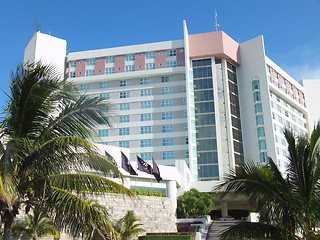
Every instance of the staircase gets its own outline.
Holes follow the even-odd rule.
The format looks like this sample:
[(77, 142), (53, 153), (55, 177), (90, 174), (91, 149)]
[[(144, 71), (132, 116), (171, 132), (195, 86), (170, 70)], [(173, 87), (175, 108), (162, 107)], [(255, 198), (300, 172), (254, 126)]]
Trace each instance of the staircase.
[(207, 235), (206, 240), (218, 240), (220, 239), (220, 235), (227, 229), (231, 226), (236, 224), (240, 222), (238, 221), (213, 221), (209, 227)]

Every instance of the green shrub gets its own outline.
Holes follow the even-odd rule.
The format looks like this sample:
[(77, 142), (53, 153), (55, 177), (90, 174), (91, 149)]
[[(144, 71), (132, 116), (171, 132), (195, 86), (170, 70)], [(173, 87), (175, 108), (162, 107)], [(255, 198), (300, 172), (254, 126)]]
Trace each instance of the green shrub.
[(140, 235), (139, 240), (192, 240), (192, 237), (189, 235), (146, 235), (145, 236), (141, 236)]
[(132, 189), (133, 192), (138, 195), (151, 196), (162, 197), (166, 197), (166, 194), (162, 192), (158, 191), (143, 190), (137, 189)]

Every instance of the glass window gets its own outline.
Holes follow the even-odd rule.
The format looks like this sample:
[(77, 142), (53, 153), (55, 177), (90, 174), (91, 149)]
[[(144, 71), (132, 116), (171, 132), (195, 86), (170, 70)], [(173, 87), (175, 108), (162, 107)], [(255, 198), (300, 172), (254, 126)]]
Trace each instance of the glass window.
[(69, 74), (70, 78), (75, 78), (76, 77), (76, 73), (74, 72), (70, 72), (70, 76)]
[(188, 124), (186, 123), (184, 123), (184, 131), (188, 131)]
[(174, 159), (174, 152), (172, 151), (164, 151), (163, 154), (163, 160), (167, 160)]
[(254, 95), (254, 101), (261, 101), (261, 96), (260, 92), (254, 92), (253, 97)]
[(125, 66), (125, 71), (127, 72), (131, 72), (135, 71), (135, 66), (133, 65), (129, 65)]
[(85, 90), (89, 90), (90, 89), (90, 85), (88, 84), (81, 84), (80, 86), (80, 90), (85, 91)]
[(264, 123), (263, 115), (257, 115), (256, 118), (256, 123), (257, 125), (261, 124), (265, 124)]
[(112, 68), (106, 68), (106, 74), (111, 74), (115, 73), (115, 71), (114, 67), (110, 67)]
[(140, 143), (140, 147), (151, 147), (152, 144), (151, 139), (143, 139), (145, 140), (141, 140)]
[(264, 127), (258, 127), (257, 129), (258, 137), (265, 137), (265, 132)]
[(76, 61), (70, 61), (70, 67), (76, 67)]
[(128, 91), (123, 91), (125, 92), (120, 92), (120, 98), (129, 98), (130, 96), (130, 92)]
[(144, 101), (140, 103), (140, 105), (141, 109), (150, 108), (151, 108), (151, 102), (149, 101)]
[(151, 82), (151, 78), (149, 77), (145, 77), (147, 78), (141, 78), (140, 81), (141, 86), (142, 85), (146, 84), (150, 84)]
[(106, 63), (114, 63), (115, 61), (115, 57), (113, 56), (108, 56), (110, 57), (106, 57)]
[(262, 163), (266, 163), (267, 161), (267, 153), (265, 152), (261, 152), (260, 155), (260, 162)]
[(147, 114), (141, 114), (140, 116), (140, 120), (143, 121), (150, 121), (151, 119), (151, 114), (149, 113), (145, 113)]
[(176, 67), (177, 66), (177, 62), (175, 61), (167, 61), (166, 63), (166, 67)]
[(130, 116), (128, 115), (121, 115), (123, 116), (119, 116), (119, 122), (122, 123), (130, 122)]
[(133, 54), (129, 54), (131, 55), (126, 55), (126, 61), (134, 61), (135, 59), (135, 55)]
[(99, 132), (98, 133), (99, 137), (107, 137), (108, 135), (108, 129), (101, 129), (97, 131)]
[(99, 105), (99, 108), (101, 112), (108, 112), (109, 110), (109, 106), (105, 104), (101, 104), (103, 105)]
[(174, 49), (170, 50), (168, 50), (166, 51), (166, 55), (167, 57), (172, 56), (176, 56), (176, 50)]
[(109, 88), (110, 84), (109, 82), (100, 82), (100, 87), (101, 89), (105, 88)]
[(109, 99), (109, 93), (102, 93), (101, 92), (100, 97), (107, 99)]
[(261, 103), (257, 103), (256, 105), (255, 103), (255, 112), (257, 113), (262, 112), (262, 104)]
[(163, 112), (162, 114), (162, 118), (163, 120), (168, 119), (173, 119), (173, 113), (171, 112)]
[(86, 65), (89, 66), (95, 65), (95, 59), (87, 59), (86, 61)]
[(167, 94), (171, 94), (172, 92), (172, 88), (170, 87), (164, 87), (162, 88), (161, 89), (161, 94), (163, 95)]
[(174, 129), (173, 125), (163, 125), (162, 128), (162, 132), (173, 132), (174, 130)]
[(86, 76), (91, 76), (95, 75), (95, 74), (94, 70), (86, 70)]
[(140, 158), (146, 161), (148, 161), (152, 159), (151, 153), (141, 153), (140, 156)]
[(162, 76), (161, 78), (161, 82), (171, 82), (172, 80), (172, 78), (168, 76)]
[(260, 89), (260, 84), (259, 80), (255, 80), (252, 82), (252, 86), (253, 90)]
[(150, 134), (151, 132), (151, 126), (144, 126), (140, 127), (140, 134)]
[(161, 103), (161, 107), (164, 107), (173, 106), (173, 100), (171, 99), (164, 99), (166, 100), (162, 100)]
[(129, 141), (119, 141), (119, 147), (128, 148), (129, 148)]
[(266, 140), (259, 140), (259, 149), (261, 150), (262, 149), (266, 149), (267, 148), (266, 144)]
[(151, 94), (151, 89), (142, 89), (144, 90), (140, 90), (140, 96), (150, 96)]
[(162, 139), (162, 145), (165, 146), (169, 146), (174, 145), (174, 141), (173, 138), (166, 138)]
[(129, 129), (130, 128), (120, 128), (119, 131), (119, 135), (129, 135), (130, 134)]
[(146, 59), (154, 59), (155, 57), (155, 52), (147, 52), (146, 55)]
[(146, 66), (146, 70), (151, 70), (156, 68), (155, 63), (147, 63)]
[(128, 80), (123, 80), (121, 81), (120, 82), (120, 87), (129, 86), (130, 85), (130, 81)]
[(130, 110), (130, 104), (128, 103), (124, 103), (120, 104), (120, 108), (119, 106), (120, 110)]

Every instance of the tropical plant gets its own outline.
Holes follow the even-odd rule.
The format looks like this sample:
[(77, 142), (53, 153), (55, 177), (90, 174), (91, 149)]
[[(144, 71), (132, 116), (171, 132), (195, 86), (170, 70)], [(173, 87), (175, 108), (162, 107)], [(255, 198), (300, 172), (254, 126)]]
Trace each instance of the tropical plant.
[(212, 210), (213, 206), (213, 200), (210, 194), (206, 193), (199, 192), (198, 190), (194, 189), (190, 189), (190, 190), (186, 192), (182, 195), (178, 197), (177, 202), (177, 216), (180, 218), (187, 218), (198, 217), (203, 216), (207, 214)]
[(122, 177), (114, 162), (98, 153), (97, 147), (86, 139), (94, 139), (98, 135), (91, 129), (98, 124), (108, 124), (104, 115), (98, 110), (104, 99), (97, 97), (90, 97), (78, 94), (73, 84), (57, 77), (53, 67), (36, 63), (18, 67), (16, 72), (12, 74), (11, 90), (6, 111), (6, 115), (0, 126), (0, 213), (2, 222), (4, 226), (4, 240), (11, 239), (11, 227), (18, 213), (25, 207), (27, 213), (30, 208), (35, 209), (39, 208), (46, 209), (49, 216), (54, 219), (59, 229), (68, 231), (73, 236), (81, 235), (83, 229), (94, 229), (99, 232), (102, 219), (108, 231), (106, 236), (102, 230), (98, 239), (117, 239), (117, 233), (102, 215), (99, 208), (85, 199), (90, 196), (95, 196), (111, 189), (117, 192), (132, 195), (131, 191), (106, 177)]
[(281, 173), (275, 164), (273, 160), (269, 158), (268, 165), (262, 166), (255, 164), (251, 161), (242, 162), (235, 169), (215, 191), (219, 191), (223, 190), (223, 197), (227, 194), (240, 194), (249, 198), (256, 206), (262, 217), (259, 223), (242, 222), (232, 227), (223, 234), (222, 239), (226, 240), (233, 239), (277, 239), (281, 240), (302, 239), (317, 239), (316, 225), (318, 226), (320, 219), (320, 153), (319, 149), (320, 135), (320, 124), (317, 124), (310, 137), (294, 135), (291, 131), (285, 130), (284, 134), (288, 144), (288, 168), (285, 174)]
[(124, 217), (118, 220), (115, 225), (115, 228), (120, 234), (122, 240), (128, 240), (141, 233), (145, 231), (145, 229), (139, 227), (143, 225), (142, 222), (141, 224), (139, 218), (135, 216), (134, 211), (129, 210)]
[(53, 221), (47, 216), (46, 215), (44, 211), (36, 210), (33, 214), (29, 214), (25, 215), (24, 220), (24, 225), (21, 225), (15, 224), (12, 226), (13, 232), (20, 232), (23, 236), (34, 239), (35, 240), (40, 237), (52, 236), (56, 239), (60, 239), (60, 233), (58, 229), (56, 227)]

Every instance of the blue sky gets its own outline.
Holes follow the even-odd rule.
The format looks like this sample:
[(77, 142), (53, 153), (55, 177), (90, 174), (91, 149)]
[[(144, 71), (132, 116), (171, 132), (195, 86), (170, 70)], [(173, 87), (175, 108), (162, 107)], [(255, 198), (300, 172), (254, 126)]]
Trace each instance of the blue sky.
[(113, 47), (169, 40), (183, 39), (182, 21), (186, 19), (190, 34), (214, 31), (214, 11), (217, 10), (220, 28), (238, 42), (243, 42), (260, 35), (264, 35), (266, 51), (267, 55), (297, 80), (304, 78), (320, 78), (320, 0), (271, 0), (267, 1), (249, 0), (231, 0), (227, 1), (219, 0), (163, 0), (159, 1), (141, 0), (132, 1), (126, 0), (118, 1), (96, 0), (87, 1), (79, 0), (70, 0), (66, 1), (58, 0), (9, 0), (1, 3), (0, 25), (1, 29), (0, 40), (0, 93), (0, 112), (5, 107), (7, 98), (5, 94), (9, 92), (10, 73), (23, 59), (24, 49), (36, 30), (67, 40), (68, 44), (68, 52)]

